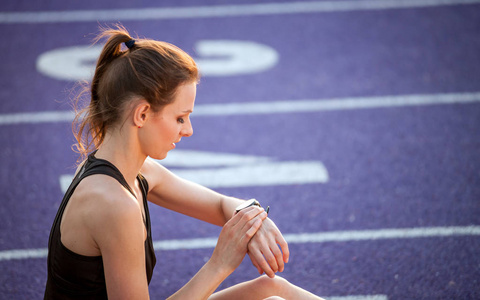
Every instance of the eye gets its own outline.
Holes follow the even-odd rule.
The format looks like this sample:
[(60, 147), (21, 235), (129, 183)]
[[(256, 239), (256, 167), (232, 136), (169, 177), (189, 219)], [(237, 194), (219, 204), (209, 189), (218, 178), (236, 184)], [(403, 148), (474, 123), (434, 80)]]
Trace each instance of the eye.
[(177, 123), (178, 122), (182, 124), (185, 122), (183, 118), (181, 117), (177, 119)]

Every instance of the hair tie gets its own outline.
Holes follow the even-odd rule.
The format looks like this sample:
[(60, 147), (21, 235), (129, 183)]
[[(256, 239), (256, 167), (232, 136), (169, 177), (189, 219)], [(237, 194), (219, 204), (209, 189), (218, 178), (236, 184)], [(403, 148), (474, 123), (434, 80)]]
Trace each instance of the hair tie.
[(129, 49), (130, 49), (134, 46), (135, 42), (135, 41), (136, 40), (132, 39), (126, 42), (125, 43), (126, 47)]

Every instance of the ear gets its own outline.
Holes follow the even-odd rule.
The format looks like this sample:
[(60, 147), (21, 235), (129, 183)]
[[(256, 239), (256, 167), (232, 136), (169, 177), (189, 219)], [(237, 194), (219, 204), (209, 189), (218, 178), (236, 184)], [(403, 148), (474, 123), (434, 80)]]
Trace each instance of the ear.
[(143, 127), (143, 126), (149, 117), (152, 111), (151, 106), (147, 101), (143, 100), (135, 106), (133, 114), (133, 122), (135, 126), (139, 128)]

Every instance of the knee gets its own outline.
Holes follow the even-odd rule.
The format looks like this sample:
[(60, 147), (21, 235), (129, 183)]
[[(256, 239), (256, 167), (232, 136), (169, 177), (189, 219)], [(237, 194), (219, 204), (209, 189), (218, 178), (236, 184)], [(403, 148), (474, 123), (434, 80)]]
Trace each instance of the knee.
[[(265, 275), (264, 275), (256, 279), (259, 289), (260, 288), (274, 294), (282, 294), (283, 291), (287, 290), (290, 284), (287, 280), (279, 276), (275, 276), (274, 278), (271, 278)], [(270, 300), (278, 299), (282, 299), (284, 298), (276, 297), (278, 298), (272, 297), (274, 298), (267, 298)]]

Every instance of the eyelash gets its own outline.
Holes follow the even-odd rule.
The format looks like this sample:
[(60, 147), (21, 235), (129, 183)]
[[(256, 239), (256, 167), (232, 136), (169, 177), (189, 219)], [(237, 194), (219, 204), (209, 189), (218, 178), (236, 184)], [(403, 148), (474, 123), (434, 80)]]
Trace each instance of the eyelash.
[(178, 118), (177, 121), (182, 124), (185, 122), (183, 118)]

